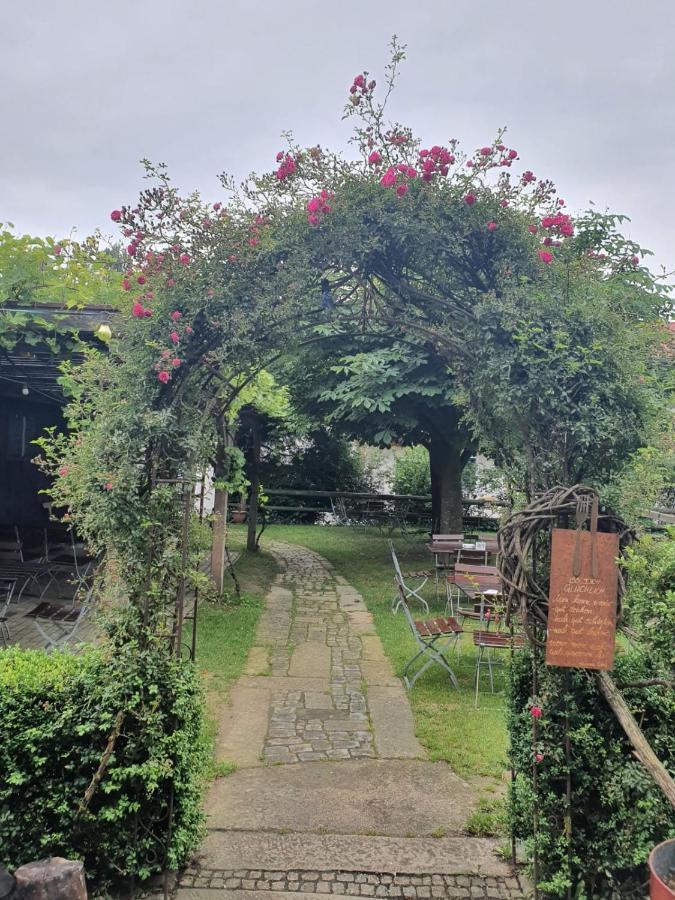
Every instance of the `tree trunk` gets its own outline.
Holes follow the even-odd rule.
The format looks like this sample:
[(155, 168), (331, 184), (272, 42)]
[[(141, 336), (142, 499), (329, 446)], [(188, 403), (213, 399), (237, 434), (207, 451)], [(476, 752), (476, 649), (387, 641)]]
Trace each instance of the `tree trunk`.
[(434, 521), (439, 533), (461, 533), (463, 512), (462, 501), (462, 463), (461, 452), (458, 448), (438, 434), (432, 434), (429, 445), (430, 463), (432, 483), (432, 506), (434, 493), (437, 495), (437, 509), (434, 514)]
[[(224, 593), (225, 546), (228, 505), (228, 491), (216, 488), (214, 494), (211, 559), (210, 574), (219, 594)], [(231, 438), (224, 422), (221, 418), (218, 424), (219, 439), (214, 464), (214, 481), (221, 479), (226, 479), (229, 474), (227, 460), (227, 448), (231, 442)]]
[(249, 456), (250, 470), (250, 496), (248, 512), (247, 550), (251, 552), (257, 552), (258, 548), (256, 537), (257, 533), (258, 513), (258, 505), (260, 489), (260, 464), (261, 442), (260, 425), (256, 422), (252, 429), (252, 443)]

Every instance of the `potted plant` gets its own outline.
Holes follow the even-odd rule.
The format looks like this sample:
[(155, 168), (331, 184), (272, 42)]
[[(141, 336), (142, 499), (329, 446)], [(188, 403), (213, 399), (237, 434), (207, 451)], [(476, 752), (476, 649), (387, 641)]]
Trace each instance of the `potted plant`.
[(669, 839), (656, 846), (650, 854), (648, 862), (650, 874), (650, 900), (673, 900), (675, 896), (675, 839)]

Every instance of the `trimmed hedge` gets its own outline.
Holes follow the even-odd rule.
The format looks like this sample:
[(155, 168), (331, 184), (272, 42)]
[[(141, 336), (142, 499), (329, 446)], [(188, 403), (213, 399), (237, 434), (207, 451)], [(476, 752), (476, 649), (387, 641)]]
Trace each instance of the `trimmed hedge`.
[[(97, 890), (133, 876), (141, 880), (161, 871), (166, 860), (170, 869), (184, 862), (202, 835), (201, 798), (205, 765), (209, 755), (203, 727), (203, 700), (194, 666), (172, 659), (159, 645), (142, 651), (134, 645), (106, 646), (80, 655), (11, 649), (0, 652), (0, 863), (11, 869), (34, 859), (55, 855), (83, 859), (90, 884)], [(96, 771), (119, 711), (125, 711), (121, 731), (106, 771), (86, 811), (79, 816), (77, 810)], [(173, 824), (167, 849), (168, 806), (173, 788)]]

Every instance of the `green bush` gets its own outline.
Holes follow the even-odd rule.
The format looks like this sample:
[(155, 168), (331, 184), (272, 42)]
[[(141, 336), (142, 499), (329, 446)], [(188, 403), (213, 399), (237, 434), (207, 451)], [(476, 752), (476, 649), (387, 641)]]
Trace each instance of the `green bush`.
[(396, 494), (431, 495), (431, 482), (428, 450), (423, 446), (417, 445), (411, 447), (407, 447), (395, 455), (392, 490)]
[[(538, 746), (532, 746), (532, 657), (530, 652), (518, 655), (512, 667), (509, 707), (512, 760), (517, 776), (508, 804), (512, 823), (530, 855), (537, 845), (540, 887), (546, 896), (563, 897), (569, 885), (575, 898), (616, 897), (644, 897), (647, 856), (655, 844), (675, 834), (675, 818), (672, 808), (635, 756), (623, 730), (599, 692), (592, 673), (579, 670), (564, 670), (539, 664), (537, 703), (544, 711), (538, 726)], [(657, 542), (647, 539), (628, 557), (629, 586), (625, 610), (636, 640), (618, 654), (612, 675), (659, 759), (675, 774), (675, 692), (665, 684), (630, 688), (623, 685), (653, 679), (672, 680), (674, 587), (673, 540)], [(565, 715), (570, 723), (572, 807), (569, 841), (566, 836), (566, 790)], [(536, 838), (533, 832), (534, 799), (531, 775), (533, 764), (537, 767), (539, 823)], [(535, 764), (536, 753), (544, 757)]]
[[(90, 885), (98, 890), (133, 876), (141, 880), (163, 870), (165, 860), (170, 869), (183, 863), (202, 834), (201, 793), (208, 750), (203, 728), (202, 696), (193, 666), (173, 659), (159, 647), (144, 648), (110, 645), (79, 655), (12, 649), (0, 652), (0, 863), (9, 868), (49, 855), (83, 859)], [(121, 732), (107, 768), (87, 810), (78, 816), (78, 807), (96, 771), (119, 711), (124, 711)], [(173, 823), (167, 848), (168, 805), (173, 791)]]

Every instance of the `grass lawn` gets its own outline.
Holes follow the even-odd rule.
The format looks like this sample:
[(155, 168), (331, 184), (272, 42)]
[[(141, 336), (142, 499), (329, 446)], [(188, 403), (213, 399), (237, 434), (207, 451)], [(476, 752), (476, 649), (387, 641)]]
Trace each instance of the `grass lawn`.
[[(475, 653), (470, 633), (461, 637), (461, 658), (452, 665), (459, 681), (459, 691), (453, 688), (446, 674), (437, 666), (432, 666), (416, 683), (410, 694), (417, 735), (434, 760), (446, 760), (462, 777), (485, 776), (501, 780), (506, 764), (507, 737), (504, 714), (504, 674), (498, 670), (494, 695), (490, 693), (487, 678), (482, 682), (478, 710), (474, 706), (473, 684)], [(320, 526), (270, 525), (264, 533), (261, 544), (276, 540), (303, 545), (320, 553), (334, 565), (335, 569), (359, 590), (373, 615), (379, 636), (397, 674), (401, 674), (407, 661), (415, 651), (415, 645), (402, 613), (392, 616), (390, 605), (394, 592), (393, 571), (385, 537), (373, 529)], [(432, 560), (425, 546), (426, 540), (422, 535), (411, 538), (394, 538), (403, 571), (430, 568)], [(435, 594), (434, 582), (430, 579), (423, 592), (431, 604)], [(437, 615), (444, 611), (444, 597), (430, 607)], [(239, 565), (249, 565), (249, 560), (243, 557)], [(240, 540), (236, 527), (232, 539)]]
[[(264, 596), (277, 570), (275, 560), (263, 551), (254, 555), (243, 552), (234, 565), (241, 587), (241, 599), (236, 598), (230, 577), (226, 575), (226, 587), (230, 593), (230, 600), (220, 603), (201, 603), (198, 614), (196, 663), (206, 692), (210, 738), (215, 738), (217, 711), (226, 704), (229, 687), (237, 679), (244, 669), (250, 648), (253, 644), (257, 622), (264, 607)], [(232, 556), (244, 548), (245, 536), (241, 529), (231, 536), (229, 544)], [(222, 765), (214, 769), (213, 775), (225, 775), (230, 767)], [(191, 639), (191, 623), (186, 624), (186, 644)]]

